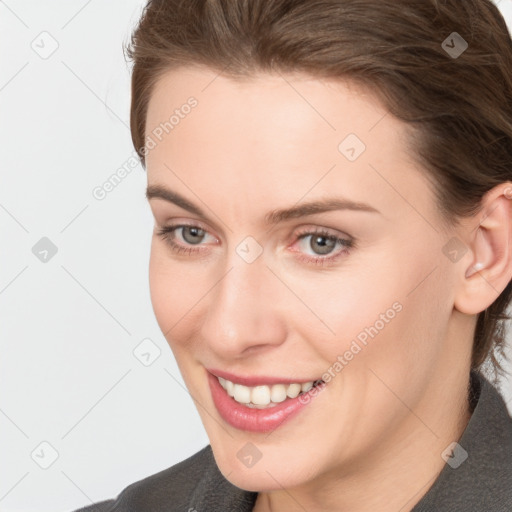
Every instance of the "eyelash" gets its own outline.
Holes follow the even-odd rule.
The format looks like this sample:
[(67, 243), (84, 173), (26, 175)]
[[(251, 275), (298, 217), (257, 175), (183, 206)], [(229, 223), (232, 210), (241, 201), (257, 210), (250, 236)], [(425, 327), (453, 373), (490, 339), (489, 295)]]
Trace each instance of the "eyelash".
[[(322, 266), (334, 263), (343, 256), (348, 254), (355, 246), (355, 240), (352, 238), (341, 238), (321, 228), (319, 229), (306, 229), (296, 234), (297, 240), (301, 240), (310, 236), (324, 237), (337, 243), (344, 247), (344, 250), (340, 251), (334, 256), (319, 256), (315, 257), (309, 256), (305, 256), (301, 253), (296, 257), (301, 261), (310, 264)], [(191, 224), (175, 224), (160, 228), (156, 234), (168, 243), (172, 251), (178, 254), (191, 254), (198, 251), (192, 247), (184, 247), (173, 240), (170, 235), (180, 228), (197, 228), (207, 233), (209, 233), (199, 226)], [(293, 252), (299, 252), (294, 250)]]

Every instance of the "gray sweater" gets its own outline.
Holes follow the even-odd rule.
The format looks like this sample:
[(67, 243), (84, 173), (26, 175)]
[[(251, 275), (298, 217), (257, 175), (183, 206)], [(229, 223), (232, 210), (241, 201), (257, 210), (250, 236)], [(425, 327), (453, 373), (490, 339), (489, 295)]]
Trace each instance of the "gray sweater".
[[(458, 447), (452, 453), (451, 464), (446, 463), (438, 477), (428, 491), (410, 512), (512, 512), (512, 419), (500, 394), (483, 375), (471, 371), (470, 399), (472, 416), (458, 443), (467, 453), (467, 457), (458, 467), (454, 468), (464, 457), (463, 452)], [(188, 458), (166, 469), (129, 485), (114, 499), (100, 502), (75, 511), (76, 512), (251, 512), (258, 493), (239, 489), (226, 480), (220, 472), (215, 462), (210, 444)]]

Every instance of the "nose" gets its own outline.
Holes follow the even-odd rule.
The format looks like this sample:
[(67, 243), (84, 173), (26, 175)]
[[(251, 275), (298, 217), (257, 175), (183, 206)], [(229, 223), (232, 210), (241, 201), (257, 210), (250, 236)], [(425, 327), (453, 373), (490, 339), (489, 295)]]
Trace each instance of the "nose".
[(200, 338), (216, 356), (220, 360), (232, 361), (236, 359), (242, 359), (248, 355), (275, 348), (284, 342), (286, 335), (285, 313), (282, 298), (287, 290), (266, 265), (262, 255), (252, 263), (245, 262), (235, 254), (230, 260), (225, 271), (209, 294), (209, 300), (202, 319)]

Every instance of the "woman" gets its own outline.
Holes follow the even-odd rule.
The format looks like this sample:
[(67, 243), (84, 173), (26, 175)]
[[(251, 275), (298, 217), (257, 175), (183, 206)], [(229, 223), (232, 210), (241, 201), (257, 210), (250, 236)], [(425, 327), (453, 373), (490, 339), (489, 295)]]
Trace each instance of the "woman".
[[(504, 319), (512, 288), (512, 42), (501, 14), (489, 0), (392, 0), (157, 0), (148, 2), (127, 51), (133, 61), (131, 123), (132, 139), (148, 175), (147, 197), (155, 220), (150, 266), (151, 298), (157, 321), (172, 350), (211, 443), (185, 461), (127, 487), (118, 497), (81, 510), (285, 511), (512, 511), (512, 420), (496, 387), (505, 339)], [(494, 384), (481, 373), (486, 360), (496, 369)]]

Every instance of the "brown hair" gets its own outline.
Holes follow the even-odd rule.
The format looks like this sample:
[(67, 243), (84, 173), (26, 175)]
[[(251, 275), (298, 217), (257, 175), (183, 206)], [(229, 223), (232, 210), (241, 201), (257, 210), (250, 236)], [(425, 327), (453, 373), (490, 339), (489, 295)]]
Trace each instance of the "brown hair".
[[(407, 123), (413, 155), (432, 177), (438, 206), (447, 225), (456, 224), (458, 219), (479, 212), (482, 196), (495, 185), (512, 179), (512, 42), (504, 19), (497, 7), (488, 0), (149, 0), (125, 50), (128, 59), (133, 61), (130, 123), (133, 143), (144, 167), (146, 115), (152, 88), (163, 73), (181, 66), (203, 65), (237, 79), (248, 78), (265, 71), (300, 72), (319, 77), (349, 79), (373, 92), (393, 116)], [(497, 379), (504, 371), (498, 359), (505, 358), (506, 311), (512, 292), (510, 281), (494, 303), (478, 315), (472, 354), (472, 369), (479, 370), (488, 356)], [(450, 55), (447, 49), (455, 47), (454, 32), (458, 33), (469, 46), (461, 55)]]

